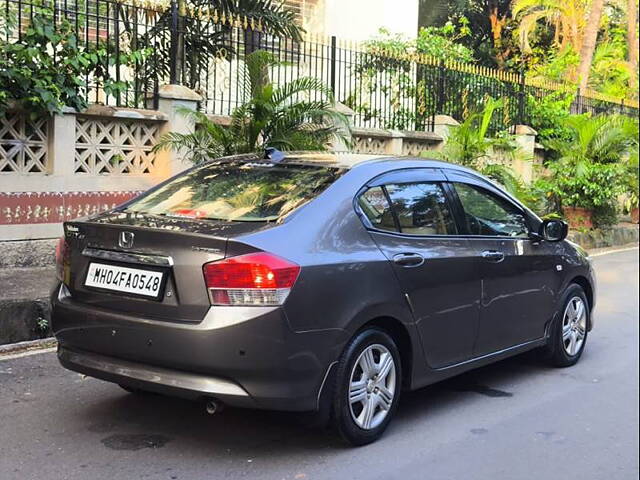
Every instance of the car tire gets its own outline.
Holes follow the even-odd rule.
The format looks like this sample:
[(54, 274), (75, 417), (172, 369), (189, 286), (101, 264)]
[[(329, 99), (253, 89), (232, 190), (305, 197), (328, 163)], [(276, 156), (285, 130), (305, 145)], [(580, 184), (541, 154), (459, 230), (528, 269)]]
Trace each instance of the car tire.
[(588, 327), (590, 319), (590, 310), (588, 301), (583, 288), (576, 284), (571, 284), (567, 289), (562, 298), (561, 307), (556, 318), (552, 324), (547, 344), (542, 350), (543, 356), (551, 366), (563, 368), (571, 366), (578, 362), (585, 348), (588, 335)]
[(346, 347), (338, 363), (333, 392), (331, 420), (333, 425), (345, 440), (355, 446), (368, 444), (380, 438), (397, 410), (402, 384), (402, 375), (400, 357), (395, 341), (383, 330), (376, 328), (367, 328), (354, 336)]

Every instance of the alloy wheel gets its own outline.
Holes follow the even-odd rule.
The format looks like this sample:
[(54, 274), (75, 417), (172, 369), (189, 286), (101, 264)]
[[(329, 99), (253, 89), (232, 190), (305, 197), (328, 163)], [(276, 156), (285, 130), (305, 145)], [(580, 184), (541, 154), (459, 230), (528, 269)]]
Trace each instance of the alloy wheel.
[(386, 417), (393, 403), (396, 392), (396, 366), (392, 355), (386, 347), (380, 344), (373, 344), (363, 350), (356, 361), (351, 373), (348, 393), (350, 412), (353, 420), (361, 429), (370, 430), (379, 426)]
[(579, 352), (584, 342), (586, 334), (586, 330), (587, 308), (582, 298), (575, 296), (570, 299), (566, 307), (563, 315), (562, 330), (562, 335), (563, 345), (567, 354), (573, 356)]

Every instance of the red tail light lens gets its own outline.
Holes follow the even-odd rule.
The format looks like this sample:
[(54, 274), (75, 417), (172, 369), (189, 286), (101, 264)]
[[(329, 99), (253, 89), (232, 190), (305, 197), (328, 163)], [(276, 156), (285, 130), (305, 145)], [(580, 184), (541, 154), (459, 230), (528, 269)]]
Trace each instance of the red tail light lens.
[(206, 285), (209, 291), (212, 304), (219, 305), (281, 305), (287, 297), (297, 278), (300, 270), (298, 265), (274, 255), (262, 252), (234, 257), (206, 264), (203, 267)]
[(68, 262), (69, 248), (67, 243), (65, 237), (61, 237), (58, 242), (56, 246), (55, 254), (56, 258), (56, 275), (59, 280), (65, 282), (65, 266)]

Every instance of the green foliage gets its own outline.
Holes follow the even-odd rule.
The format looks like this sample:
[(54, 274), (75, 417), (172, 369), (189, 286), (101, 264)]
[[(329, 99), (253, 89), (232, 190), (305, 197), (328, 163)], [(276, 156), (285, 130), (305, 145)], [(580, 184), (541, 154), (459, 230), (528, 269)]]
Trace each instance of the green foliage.
[(594, 208), (592, 214), (592, 221), (595, 228), (608, 228), (618, 223), (619, 217), (617, 202), (613, 201), (610, 201)]
[(437, 59), (470, 63), (474, 61), (474, 51), (460, 42), (470, 35), (469, 22), (465, 17), (461, 17), (456, 23), (450, 20), (445, 23), (443, 27), (426, 27), (419, 30), (415, 45), (415, 48), (418, 53), (425, 54)]
[(593, 62), (589, 79), (589, 86), (604, 94), (623, 99), (638, 95), (637, 91), (632, 88), (632, 72), (626, 59), (626, 42), (625, 38), (618, 35), (610, 41), (603, 42), (598, 45), (594, 53)]
[[(257, 51), (247, 56), (242, 89), (246, 101), (232, 112), (231, 124), (227, 127), (217, 125), (202, 113), (183, 110), (196, 124), (195, 132), (190, 134), (170, 133), (163, 136), (155, 149), (169, 148), (186, 153), (189, 159), (195, 163), (226, 155), (255, 152), (271, 147), (281, 150), (325, 150), (331, 140), (337, 138), (347, 142), (350, 132), (347, 118), (335, 110), (335, 103), (331, 89), (315, 78), (301, 77), (279, 87), (270, 82), (265, 83), (264, 72), (279, 63), (272, 54), (264, 51)], [(316, 100), (300, 99), (313, 96)]]
[(639, 164), (638, 145), (636, 144), (632, 149), (628, 159), (624, 166), (624, 172), (623, 183), (624, 193), (626, 196), (625, 209), (629, 212), (635, 208), (638, 208), (639, 202)]
[[(492, 137), (488, 137), (490, 124), (493, 116), (496, 111), (503, 107), (503, 101), (489, 98), (485, 104), (485, 108), (481, 111), (472, 113), (459, 125), (452, 128), (446, 143), (440, 152), (435, 152), (436, 157), (449, 162), (459, 164), (476, 170), (503, 186), (510, 193), (534, 210), (539, 210), (541, 203), (541, 193), (527, 186), (517, 174), (508, 166), (497, 163), (488, 163), (492, 154), (500, 153), (504, 157), (512, 161), (522, 154), (515, 144), (513, 136), (503, 133)], [(434, 152), (429, 152), (428, 156), (433, 158)]]
[(384, 51), (396, 54), (408, 54), (415, 53), (428, 55), (437, 59), (468, 63), (474, 61), (473, 51), (461, 43), (462, 39), (470, 35), (467, 19), (463, 17), (455, 22), (450, 20), (441, 27), (431, 27), (421, 28), (416, 39), (410, 39), (400, 34), (394, 34), (385, 28), (380, 28), (377, 36), (365, 43), (366, 50), (372, 53)]
[(580, 61), (578, 53), (569, 44), (565, 49), (561, 50), (542, 48), (536, 51), (527, 61), (528, 71), (530, 77), (544, 80), (549, 80), (561, 83), (566, 82), (577, 68)]
[[(230, 60), (238, 55), (236, 39), (232, 27), (218, 23), (220, 17), (241, 19), (248, 18), (263, 25), (262, 31), (248, 29), (244, 33), (240, 32), (240, 42), (244, 44), (244, 50), (247, 54), (259, 49), (267, 37), (266, 33), (301, 42), (303, 30), (298, 24), (295, 12), (285, 6), (283, 2), (272, 0), (178, 0), (178, 8), (181, 13), (178, 19), (178, 28), (181, 34), (177, 40), (183, 47), (184, 55), (180, 64), (181, 69), (180, 82), (194, 89), (199, 87), (202, 72), (207, 72), (212, 62), (222, 59)], [(148, 31), (139, 28), (138, 24), (127, 18), (125, 10), (122, 10), (122, 20), (128, 33), (133, 39), (134, 44), (154, 44), (156, 54), (142, 65), (140, 82), (149, 86), (156, 77), (168, 78), (171, 68), (171, 62), (176, 61), (173, 55), (171, 42), (167, 41), (171, 36), (173, 18), (171, 9), (167, 9), (161, 14), (153, 28)]]
[(621, 192), (620, 180), (622, 173), (619, 164), (603, 164), (591, 163), (580, 165), (571, 160), (551, 162), (548, 167), (550, 175), (537, 181), (538, 188), (544, 190), (548, 199), (557, 207), (568, 206), (581, 207), (591, 209), (607, 204)]
[(493, 149), (498, 149), (507, 154), (513, 154), (516, 150), (510, 136), (498, 136), (494, 138), (488, 138), (488, 132), (494, 112), (503, 107), (504, 101), (488, 98), (482, 111), (472, 113), (459, 125), (452, 128), (442, 151), (437, 152), (437, 156), (443, 160), (476, 169), (480, 169), (483, 161), (487, 159)]
[(555, 92), (549, 92), (549, 94), (541, 98), (537, 98), (531, 95), (527, 96), (528, 108), (530, 115), (530, 126), (538, 133), (536, 140), (545, 145), (549, 140), (556, 139), (565, 139), (570, 137), (569, 129), (565, 126), (565, 122), (569, 115), (570, 107), (575, 97), (573, 93)]
[(85, 79), (90, 76), (94, 82), (100, 83), (107, 95), (116, 95), (127, 87), (126, 82), (117, 82), (110, 78), (108, 68), (117, 61), (122, 65), (142, 60), (147, 51), (135, 51), (128, 54), (123, 52), (118, 57), (109, 52), (109, 45), (101, 44), (90, 47), (81, 46), (70, 22), (65, 19), (54, 20), (54, 12), (50, 7), (34, 8), (34, 15), (19, 40), (3, 40), (11, 37), (16, 26), (12, 18), (5, 18), (5, 31), (0, 42), (0, 116), (4, 116), (9, 108), (28, 111), (33, 118), (43, 114), (61, 113), (65, 106), (80, 110), (86, 108), (86, 103), (80, 92), (85, 85)]
[[(400, 34), (392, 34), (389, 30), (381, 28), (377, 36), (365, 43), (366, 50), (370, 55), (363, 57), (363, 61), (356, 66), (354, 70), (362, 87), (354, 90), (344, 103), (363, 116), (365, 122), (376, 118), (380, 126), (384, 128), (403, 130), (411, 130), (420, 127), (415, 125), (424, 119), (419, 118), (420, 105), (426, 104), (426, 96), (430, 85), (424, 78), (424, 71), (417, 72), (411, 60), (400, 58), (405, 55), (422, 54), (443, 61), (474, 62), (473, 51), (460, 42), (469, 35), (468, 22), (464, 17), (455, 22), (449, 21), (442, 27), (421, 28), (416, 39), (409, 39)], [(370, 100), (375, 95), (381, 95), (388, 100), (389, 110), (385, 111), (376, 106), (378, 102)]]
[(558, 160), (548, 163), (549, 175), (539, 180), (536, 185), (545, 192), (547, 197), (558, 206), (575, 206), (593, 209), (602, 207), (606, 210), (615, 198), (625, 190), (625, 159), (638, 148), (638, 120), (622, 116), (599, 116), (575, 115), (569, 117), (563, 122), (569, 133), (568, 138), (551, 140), (547, 144), (557, 152)]

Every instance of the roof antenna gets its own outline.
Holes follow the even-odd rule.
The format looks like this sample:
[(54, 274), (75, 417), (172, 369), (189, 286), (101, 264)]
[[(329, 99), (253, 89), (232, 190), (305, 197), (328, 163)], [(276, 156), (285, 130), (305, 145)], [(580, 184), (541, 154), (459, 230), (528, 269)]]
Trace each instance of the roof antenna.
[(277, 164), (281, 162), (285, 159), (285, 154), (275, 148), (271, 147), (266, 147), (265, 150), (265, 157), (263, 158), (270, 160), (271, 162), (272, 163)]

